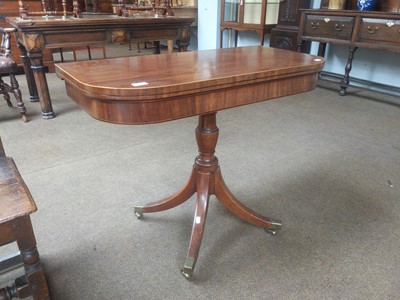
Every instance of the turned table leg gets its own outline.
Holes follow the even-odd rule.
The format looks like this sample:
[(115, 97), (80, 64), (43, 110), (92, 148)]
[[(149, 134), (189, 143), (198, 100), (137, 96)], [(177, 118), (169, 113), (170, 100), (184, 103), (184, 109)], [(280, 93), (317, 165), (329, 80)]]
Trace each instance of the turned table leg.
[(162, 211), (175, 207), (185, 202), (196, 192), (196, 206), (191, 236), (186, 260), (181, 273), (188, 279), (192, 276), (197, 259), (204, 231), (210, 195), (214, 194), (223, 205), (227, 209), (233, 214), (245, 221), (251, 224), (264, 228), (269, 232), (275, 234), (281, 227), (281, 221), (270, 219), (255, 212), (243, 205), (229, 190), (222, 177), (217, 158), (214, 154), (218, 138), (219, 130), (216, 124), (216, 112), (204, 115), (200, 115), (198, 125), (196, 129), (196, 139), (198, 146), (199, 154), (196, 158), (191, 175), (188, 181), (181, 191), (167, 198), (141, 206), (135, 206), (135, 215), (139, 218), (143, 217), (143, 213), (150, 213)]
[(33, 102), (38, 102), (39, 98), (33, 73), (31, 66), (31, 61), (27, 54), (27, 52), (24, 46), (19, 43), (18, 42), (18, 46), (20, 50), (21, 54), (21, 58), (23, 62), (23, 67), (27, 82), (30, 96), (30, 101)]
[(31, 67), (33, 71), (34, 79), (35, 80), (40, 103), (42, 112), (42, 119), (51, 119), (55, 117), (52, 105), (50, 96), (46, 77), (45, 73), (45, 69), (43, 65), (42, 56), (36, 55), (34, 58), (31, 54)]
[(349, 47), (349, 51), (348, 60), (346, 64), (344, 77), (342, 79), (339, 85), (341, 89), (339, 93), (342, 97), (343, 96), (346, 94), (346, 90), (349, 85), (350, 81), (350, 75), (349, 75), (352, 68), (352, 63), (354, 56), (355, 52), (357, 49), (357, 47)]

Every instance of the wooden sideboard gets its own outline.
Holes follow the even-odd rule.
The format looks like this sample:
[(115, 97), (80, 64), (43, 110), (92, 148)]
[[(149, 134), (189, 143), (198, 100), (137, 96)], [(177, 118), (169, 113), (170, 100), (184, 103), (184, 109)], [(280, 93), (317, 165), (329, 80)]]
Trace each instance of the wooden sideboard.
[[(311, 41), (320, 42), (318, 55), (324, 56), (327, 43), (344, 45), (349, 46), (349, 53), (347, 62), (344, 68), (344, 75), (340, 82), (340, 95), (346, 95), (346, 89), (351, 85), (349, 74), (352, 68), (352, 64), (355, 53), (358, 48), (366, 48), (391, 51), (400, 52), (400, 14), (387, 12), (375, 11), (336, 10), (318, 9), (307, 9), (301, 11), (300, 27), (298, 45), (299, 52), (304, 41)], [(371, 83), (363, 87), (365, 89), (400, 96), (400, 88), (395, 87), (391, 87), (385, 90), (383, 85)]]

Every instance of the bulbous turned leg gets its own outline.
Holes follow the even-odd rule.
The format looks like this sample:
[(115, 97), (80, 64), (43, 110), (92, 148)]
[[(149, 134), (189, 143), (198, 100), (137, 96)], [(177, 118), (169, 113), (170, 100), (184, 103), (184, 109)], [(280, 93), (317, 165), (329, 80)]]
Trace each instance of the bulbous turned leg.
[(355, 47), (349, 47), (349, 52), (348, 59), (347, 63), (345, 67), (345, 72), (344, 76), (339, 84), (341, 89), (340, 90), (339, 94), (340, 96), (344, 96), (346, 95), (346, 91), (349, 85), (350, 81), (350, 77), (349, 75), (352, 68), (352, 62), (354, 58), (355, 51), (359, 48)]
[(8, 92), (10, 89), (10, 87), (5, 83), (1, 77), (0, 78), (0, 93), (3, 94), (4, 99), (9, 107), (13, 107), (13, 106), (10, 100), (10, 96), (9, 96)]
[(25, 122), (29, 121), (28, 120), (28, 118), (26, 114), (26, 109), (24, 104), (22, 100), (22, 97), (18, 82), (13, 74), (10, 74), (11, 86), (12, 91), (16, 99), (18, 109), (22, 116), (22, 120)]
[[(21, 44), (19, 43), (17, 44), (20, 50), (21, 54), (21, 58), (23, 62), (23, 66), (28, 86), (28, 88), (30, 96), (30, 102), (39, 102), (39, 97), (34, 77), (32, 68), (31, 67), (31, 61), (29, 57), (28, 56), (26, 48)], [(60, 48), (60, 53), (62, 53), (61, 49)]]
[(31, 67), (33, 72), (34, 82), (35, 82), (37, 91), (39, 95), (39, 99), (42, 112), (42, 119), (51, 119), (55, 117), (49, 92), (48, 85), (45, 73), (46, 71), (43, 63), (42, 56), (42, 52), (36, 53), (34, 57), (30, 56), (31, 62)]

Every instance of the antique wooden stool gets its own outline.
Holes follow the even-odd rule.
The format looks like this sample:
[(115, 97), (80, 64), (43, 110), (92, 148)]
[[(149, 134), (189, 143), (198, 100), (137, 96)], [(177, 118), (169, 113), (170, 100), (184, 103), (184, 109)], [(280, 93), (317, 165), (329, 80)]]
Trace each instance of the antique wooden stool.
[[(11, 52), (10, 33), (16, 30), (12, 28), (0, 28), (0, 33), (2, 37), (0, 48), (0, 94), (3, 94), (4, 98), (10, 108), (13, 106), (11, 102), (9, 93), (13, 93), (15, 97), (17, 102), (17, 106), (22, 116), (22, 120), (25, 122), (29, 121), (26, 115), (26, 109), (24, 105), (18, 83), (16, 79), (15, 74), (17, 70), (17, 63), (13, 60), (11, 56)], [(10, 85), (4, 82), (2, 78), (2, 77), (6, 76), (10, 76)]]
[(13, 264), (21, 260), (24, 267), (25, 275), (17, 278), (12, 286), (0, 289), (0, 300), (8, 300), (14, 298), (25, 298), (31, 295), (34, 300), (50, 299), (49, 292), (43, 269), (36, 246), (36, 242), (30, 218), (30, 214), (37, 210), (35, 203), (16, 166), (12, 158), (5, 156), (4, 150), (0, 138), (0, 247), (16, 241), (20, 254), (16, 257), (9, 257), (5, 259), (0, 258), (0, 273), (6, 269), (10, 269)]

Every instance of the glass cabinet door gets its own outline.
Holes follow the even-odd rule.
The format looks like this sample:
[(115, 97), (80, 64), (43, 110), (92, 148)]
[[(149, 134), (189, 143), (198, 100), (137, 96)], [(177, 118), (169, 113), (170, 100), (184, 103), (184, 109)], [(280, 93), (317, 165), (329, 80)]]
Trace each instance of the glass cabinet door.
[(221, 21), (224, 22), (228, 22), (252, 25), (261, 25), (276, 24), (278, 15), (279, 7), (280, 0), (222, 0), (223, 9), (222, 14), (223, 17)]
[[(220, 5), (221, 3), (220, 29), (221, 33), (220, 40), (221, 48), (223, 44), (224, 31), (230, 28), (230, 35), (233, 31), (235, 35), (234, 38), (235, 46), (237, 46), (239, 31), (255, 31), (260, 37), (260, 45), (264, 45), (264, 38), (265, 34), (270, 33), (272, 28), (277, 24), (280, 0), (221, 0)], [(284, 0), (288, 2), (293, 0)], [(231, 38), (231, 35), (227, 36)]]
[(276, 24), (278, 23), (278, 19), (279, 11), (280, 0), (268, 0), (267, 3), (267, 8), (265, 24)]
[(242, 0), (244, 13), (243, 14), (243, 23), (250, 24), (259, 24), (261, 23), (262, 9), (262, 0)]
[(239, 22), (239, 6), (242, 4), (240, 3), (244, 0), (223, 0), (224, 2), (224, 22)]

